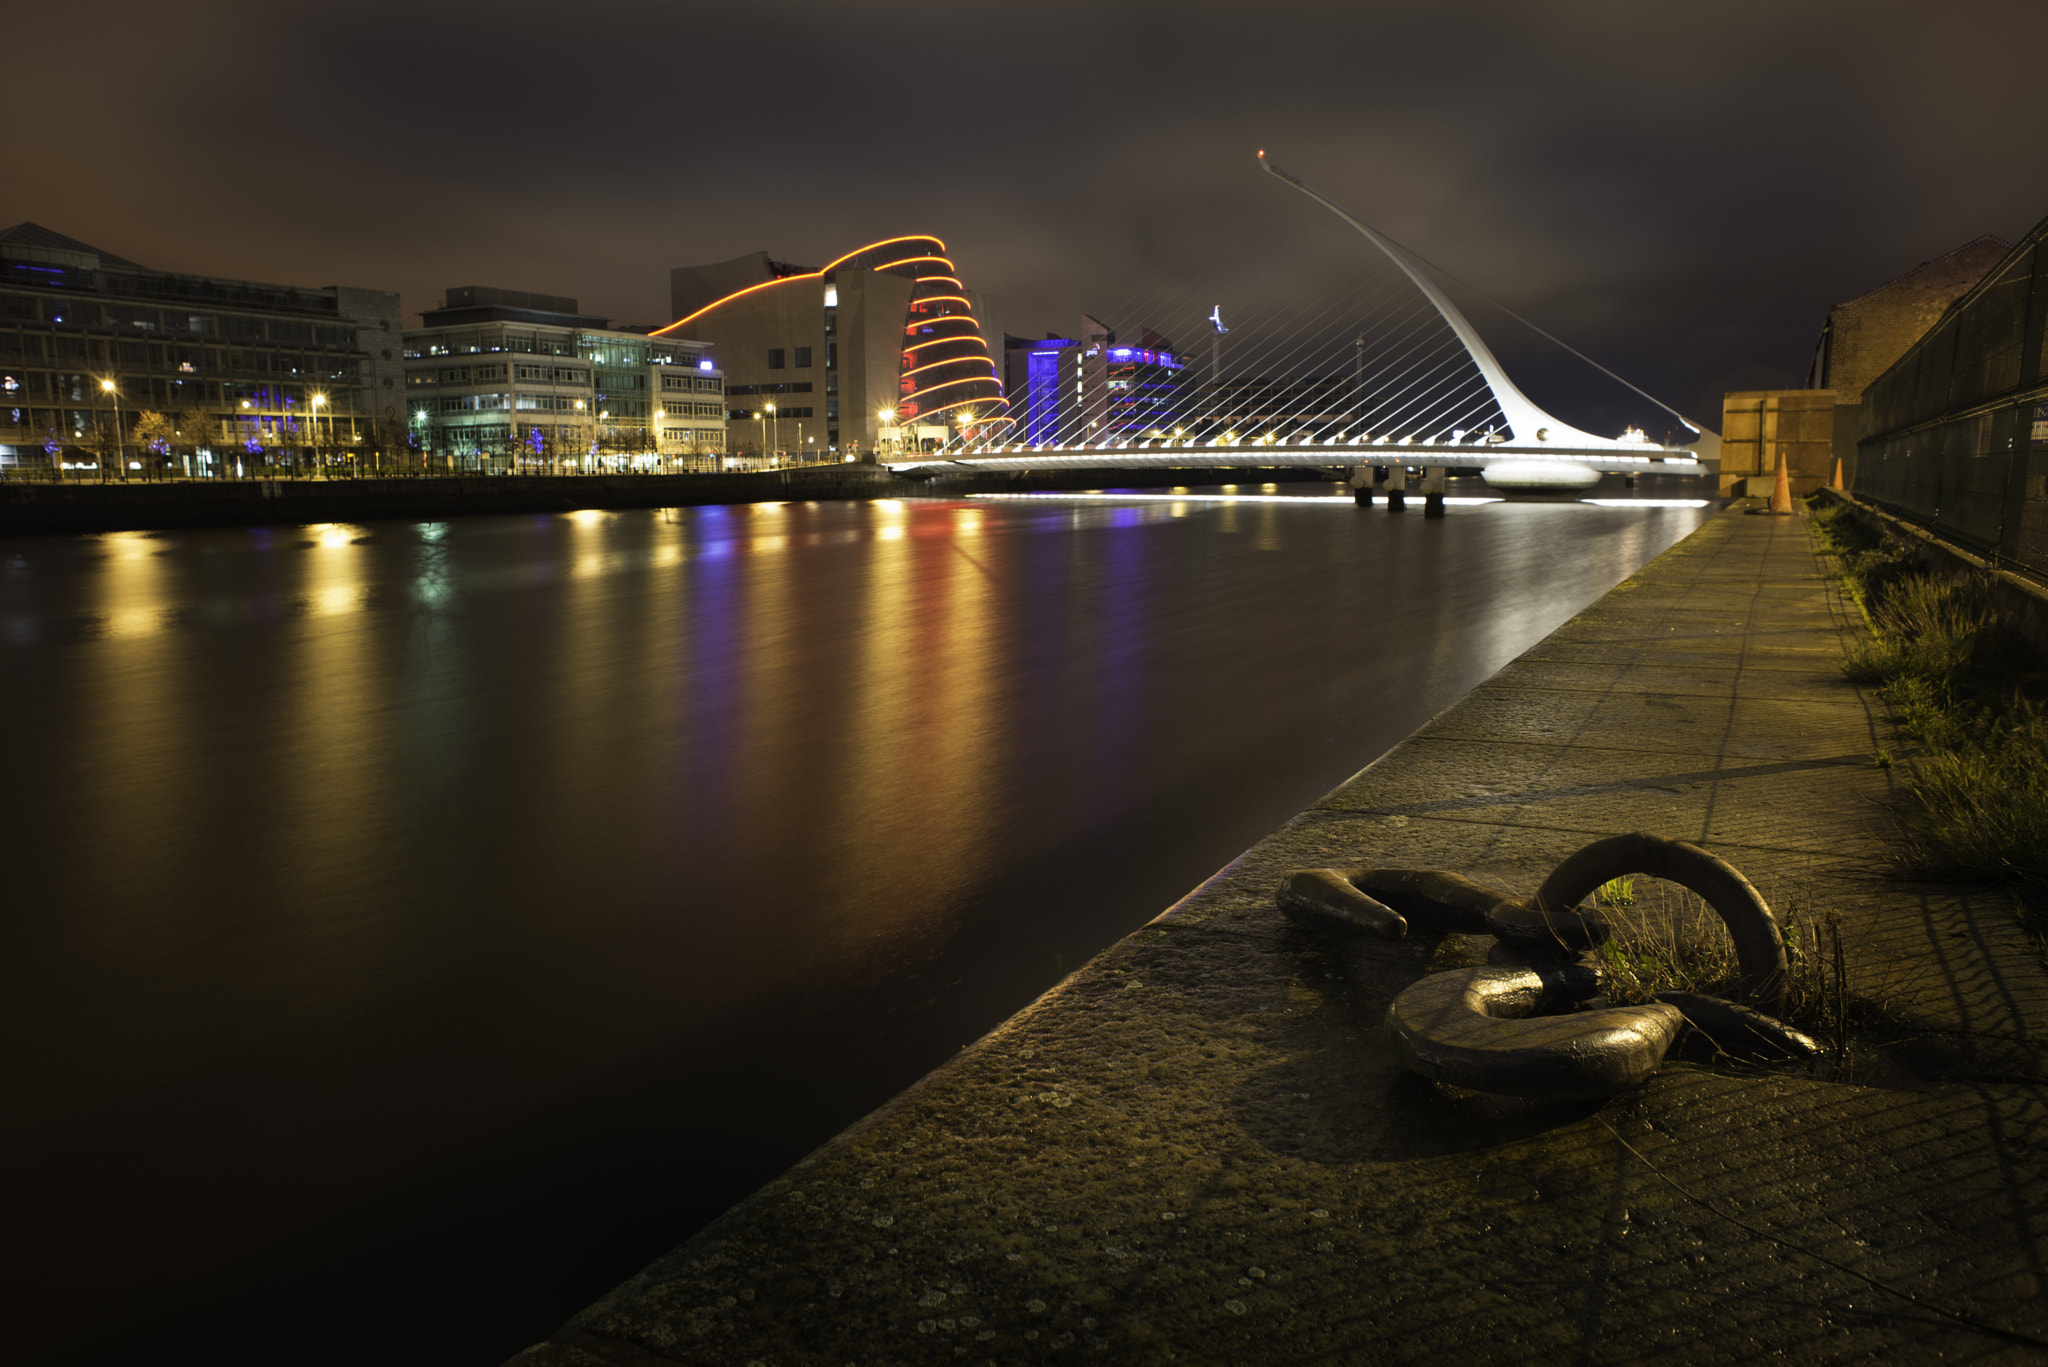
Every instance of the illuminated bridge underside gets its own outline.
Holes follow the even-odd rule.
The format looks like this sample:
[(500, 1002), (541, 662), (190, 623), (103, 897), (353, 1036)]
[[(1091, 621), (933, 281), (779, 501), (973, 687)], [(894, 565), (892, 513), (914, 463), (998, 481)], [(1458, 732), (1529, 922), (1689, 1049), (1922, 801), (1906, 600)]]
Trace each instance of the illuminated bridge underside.
[(1331, 468), (1389, 465), (1409, 467), (1477, 470), (1490, 466), (1571, 464), (1602, 473), (1659, 473), (1700, 477), (1708, 472), (1690, 450), (1643, 445), (1628, 449), (1550, 446), (1348, 443), (1296, 443), (1208, 445), (1172, 444), (1154, 441), (1122, 446), (1055, 447), (1001, 446), (977, 447), (943, 457), (886, 462), (893, 469), (957, 467), (980, 470), (1022, 470), (1256, 467), (1294, 466)]

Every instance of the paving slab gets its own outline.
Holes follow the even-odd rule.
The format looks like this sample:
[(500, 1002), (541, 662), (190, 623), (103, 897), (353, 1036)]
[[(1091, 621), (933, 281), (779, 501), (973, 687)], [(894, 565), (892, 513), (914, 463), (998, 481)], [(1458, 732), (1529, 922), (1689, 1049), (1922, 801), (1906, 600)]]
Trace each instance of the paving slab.
[[(2048, 1335), (2048, 976), (1999, 890), (1901, 883), (1888, 872), (1888, 802), (1904, 775), (1870, 760), (1895, 742), (1873, 702), (1841, 679), (1838, 660), (1858, 629), (1799, 518), (1715, 518), (1442, 716), (983, 1039), (520, 1356), (521, 1367), (616, 1367), (620, 1364), (1663, 1362), (2040, 1361)], [(1634, 828), (1701, 842), (1739, 866), (1782, 913), (1840, 912), (1853, 988), (1880, 994), (1905, 1037), (1906, 1067), (1785, 1073), (1668, 1062), (1641, 1088), (1605, 1103), (1520, 1101), (1455, 1092), (1406, 1073), (1390, 1055), (1380, 1025), (1393, 995), (1470, 945), (1320, 940), (1278, 915), (1272, 893), (1287, 870), (1343, 863), (1445, 868), (1523, 894), (1587, 840)]]

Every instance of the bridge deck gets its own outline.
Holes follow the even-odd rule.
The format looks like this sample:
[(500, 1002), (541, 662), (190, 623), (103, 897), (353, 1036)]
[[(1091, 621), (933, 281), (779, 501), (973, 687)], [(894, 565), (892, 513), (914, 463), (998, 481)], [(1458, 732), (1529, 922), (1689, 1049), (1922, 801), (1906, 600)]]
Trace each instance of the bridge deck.
[(1370, 444), (1320, 443), (1220, 445), (1151, 443), (1085, 447), (976, 446), (963, 451), (881, 462), (897, 469), (953, 465), (984, 470), (1050, 470), (1068, 468), (1282, 467), (1287, 466), (1342, 468), (1370, 465), (1474, 469), (1519, 463), (1570, 463), (1605, 473), (1655, 473), (1702, 476), (1712, 471), (1687, 449), (1644, 446), (1639, 453), (1578, 447), (1545, 448), (1520, 445)]

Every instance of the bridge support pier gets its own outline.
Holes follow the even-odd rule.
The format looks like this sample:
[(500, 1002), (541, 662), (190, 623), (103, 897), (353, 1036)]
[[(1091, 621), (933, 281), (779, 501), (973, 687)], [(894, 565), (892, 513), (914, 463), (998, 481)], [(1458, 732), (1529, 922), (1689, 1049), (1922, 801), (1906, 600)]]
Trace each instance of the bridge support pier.
[(1386, 493), (1389, 512), (1405, 512), (1406, 467), (1398, 464), (1386, 467)]
[(1423, 481), (1423, 490), (1425, 497), (1424, 516), (1430, 518), (1440, 518), (1445, 516), (1445, 505), (1444, 501), (1447, 467), (1425, 467)]
[(1362, 507), (1370, 507), (1374, 500), (1374, 487), (1375, 483), (1373, 467), (1366, 465), (1354, 466), (1348, 480), (1353, 490), (1355, 505)]

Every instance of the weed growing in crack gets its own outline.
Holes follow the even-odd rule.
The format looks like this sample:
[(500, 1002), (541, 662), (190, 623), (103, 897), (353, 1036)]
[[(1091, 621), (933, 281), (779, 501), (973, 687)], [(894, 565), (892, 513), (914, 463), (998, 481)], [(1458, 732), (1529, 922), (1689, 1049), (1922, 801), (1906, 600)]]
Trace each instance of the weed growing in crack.
[[(1639, 894), (1627, 905), (1602, 900), (1602, 909), (1614, 933), (1594, 954), (1607, 1000), (1616, 1006), (1649, 1002), (1662, 992), (1687, 992), (1733, 998), (1741, 975), (1734, 945), (1720, 916), (1698, 895), (1654, 879), (1647, 894)], [(1871, 1000), (1851, 993), (1843, 945), (1841, 912), (1833, 909), (1815, 910), (1780, 912), (1779, 923), (1788, 963), (1782, 1018), (1844, 1054), (1851, 1033), (1881, 1019), (1881, 1009)]]

